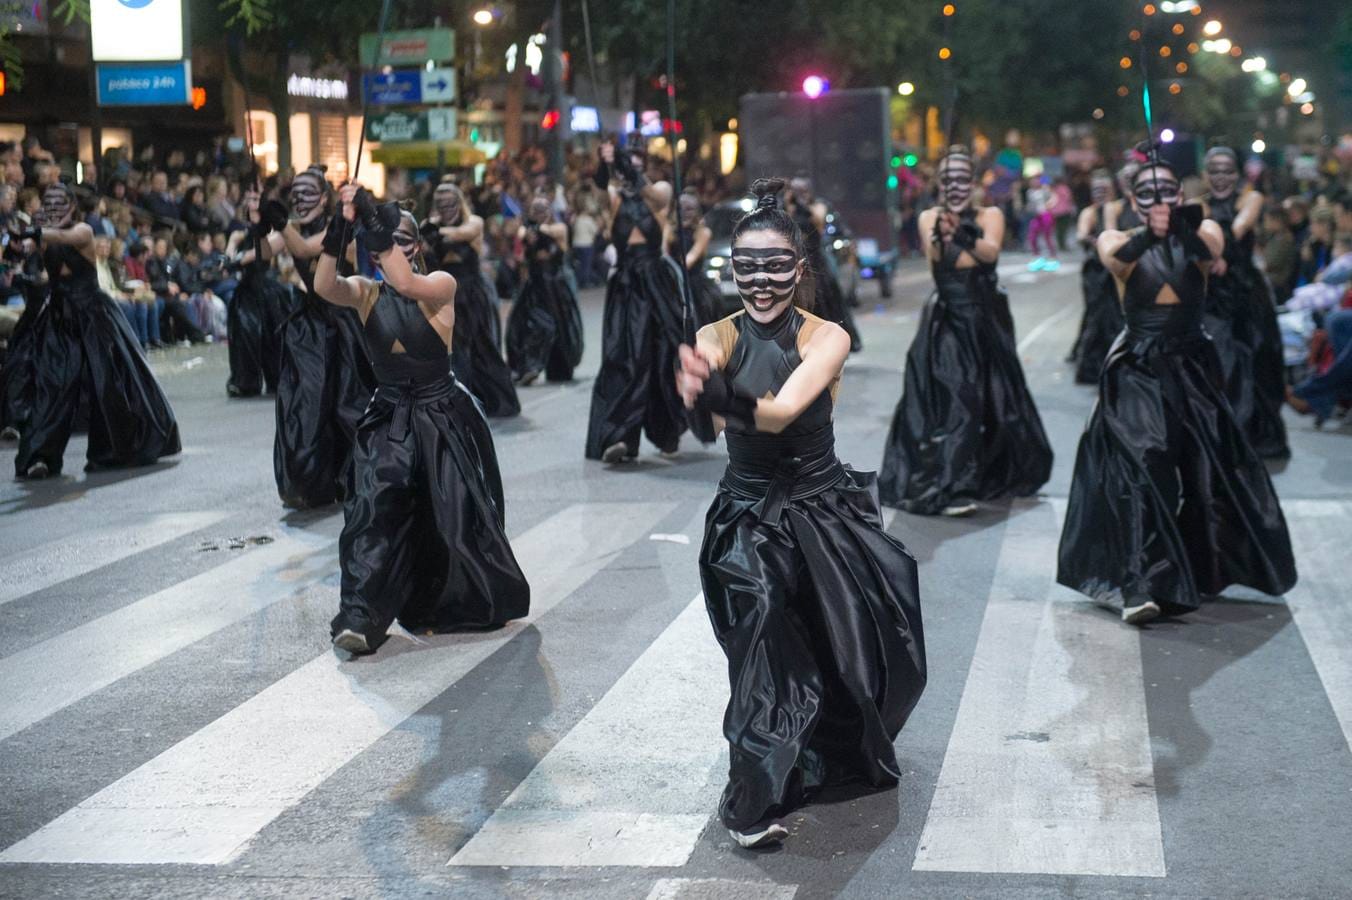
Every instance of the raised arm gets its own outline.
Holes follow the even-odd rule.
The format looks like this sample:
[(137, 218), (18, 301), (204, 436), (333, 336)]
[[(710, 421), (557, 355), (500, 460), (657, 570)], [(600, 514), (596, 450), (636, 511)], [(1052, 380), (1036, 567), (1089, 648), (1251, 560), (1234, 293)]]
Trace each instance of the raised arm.
[(453, 242), (473, 242), (478, 240), (483, 236), (484, 222), (482, 218), (476, 215), (470, 215), (459, 225), (449, 225), (441, 224), (438, 228), (438, 232), (443, 238)]
[(84, 250), (92, 247), (94, 237), (92, 228), (87, 224), (80, 222), (65, 228), (57, 228), (43, 227), (35, 230), (40, 232), (41, 240), (47, 243), (55, 245), (71, 246)]
[(1095, 217), (1095, 207), (1091, 205), (1080, 212), (1077, 221), (1077, 239), (1086, 246), (1093, 244), (1094, 240), (1093, 230)]
[(1237, 239), (1241, 239), (1251, 232), (1257, 226), (1262, 214), (1264, 199), (1263, 195), (1257, 191), (1251, 191), (1241, 199), (1237, 213), (1231, 224), (1231, 230)]
[(701, 223), (695, 230), (691, 246), (687, 250), (685, 262), (687, 271), (694, 269), (704, 257), (711, 239), (711, 229)]
[[(343, 187), (340, 195), (343, 199), (343, 217), (354, 217), (360, 220), (366, 247), (376, 255), (384, 281), (398, 293), (440, 313), (452, 311), (457, 284), (455, 278), (446, 272), (436, 271), (425, 275), (414, 272), (404, 252), (395, 244), (395, 233), (400, 224), (401, 214), (396, 204), (388, 203), (378, 206), (368, 192), (353, 185)], [(477, 219), (481, 228), (483, 219)]]
[(376, 289), (373, 281), (359, 276), (339, 276), (338, 271), (338, 260), (346, 248), (347, 241), (353, 234), (354, 211), (352, 202), (343, 202), (341, 214), (332, 216), (325, 232), (321, 237), (321, 249), (314, 275), (314, 292), (328, 302), (337, 305), (362, 310), (369, 305)]
[(970, 252), (980, 262), (990, 264), (997, 261), (1002, 247), (1005, 228), (1004, 213), (997, 207), (985, 207), (978, 213), (978, 221), (984, 234), (977, 240)]

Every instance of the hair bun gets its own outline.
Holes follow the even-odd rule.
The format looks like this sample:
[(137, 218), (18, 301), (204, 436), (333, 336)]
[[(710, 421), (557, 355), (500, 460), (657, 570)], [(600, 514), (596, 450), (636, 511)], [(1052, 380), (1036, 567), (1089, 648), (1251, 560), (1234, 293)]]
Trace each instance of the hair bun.
[(759, 178), (750, 185), (750, 192), (757, 201), (756, 209), (779, 209), (779, 196), (786, 186), (785, 180), (781, 178)]

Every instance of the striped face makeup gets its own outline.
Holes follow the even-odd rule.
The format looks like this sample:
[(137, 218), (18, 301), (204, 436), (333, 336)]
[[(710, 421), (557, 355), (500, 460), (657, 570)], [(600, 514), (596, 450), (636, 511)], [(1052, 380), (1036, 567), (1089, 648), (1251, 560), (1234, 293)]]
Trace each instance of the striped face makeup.
[(1239, 178), (1238, 162), (1232, 152), (1224, 148), (1209, 151), (1205, 163), (1205, 171), (1210, 192), (1213, 197), (1220, 199), (1228, 198), (1235, 191)]
[(39, 216), (41, 224), (45, 227), (58, 228), (67, 226), (73, 217), (75, 205), (73, 196), (65, 186), (56, 184), (46, 188), (42, 196), (42, 207)]
[(734, 277), (741, 298), (749, 314), (758, 321), (770, 322), (792, 301), (800, 276), (799, 259), (790, 247), (737, 247), (733, 248), (731, 258)]
[(308, 169), (295, 176), (288, 195), (292, 210), (298, 221), (309, 222), (316, 218), (322, 213), (328, 187), (322, 176)]
[(1161, 166), (1145, 167), (1137, 172), (1133, 185), (1133, 196), (1139, 210), (1143, 213), (1158, 203), (1174, 206), (1178, 205), (1182, 198), (1179, 181), (1170, 170)]
[(974, 177), (972, 162), (969, 157), (959, 154), (951, 154), (944, 159), (939, 174), (939, 184), (942, 194), (944, 206), (950, 211), (959, 212), (967, 206), (971, 198)]

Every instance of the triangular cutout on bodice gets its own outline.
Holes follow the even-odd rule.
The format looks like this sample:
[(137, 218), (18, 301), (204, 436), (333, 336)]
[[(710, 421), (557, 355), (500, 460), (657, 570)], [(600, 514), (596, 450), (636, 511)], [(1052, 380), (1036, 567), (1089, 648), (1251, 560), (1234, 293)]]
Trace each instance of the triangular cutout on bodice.
[(403, 354), (407, 353), (406, 349), (399, 339), (395, 339), (391, 347), (390, 352), (393, 354)]
[(1156, 305), (1178, 305), (1182, 302), (1180, 298), (1174, 290), (1169, 284), (1164, 284), (1157, 294), (1154, 301)]

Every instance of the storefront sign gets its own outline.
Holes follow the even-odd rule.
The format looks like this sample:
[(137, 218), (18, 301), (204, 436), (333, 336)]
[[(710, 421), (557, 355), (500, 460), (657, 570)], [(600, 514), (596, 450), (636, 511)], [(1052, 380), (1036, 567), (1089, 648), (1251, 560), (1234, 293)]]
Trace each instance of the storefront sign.
[(456, 118), (454, 109), (430, 109), (411, 112), (394, 112), (370, 116), (367, 125), (367, 139), (379, 142), (442, 141), (455, 139), (456, 131)]
[(403, 31), (387, 32), (377, 54), (377, 43), (381, 40), (378, 33), (364, 33), (360, 39), (360, 61), (363, 66), (380, 65), (423, 64), (430, 60), (440, 62), (454, 60), (454, 32), (446, 27)]
[(326, 100), (346, 100), (348, 96), (348, 82), (344, 79), (336, 79), (305, 76), (292, 73), (287, 82), (288, 94), (292, 96)]
[(436, 69), (400, 70), (364, 76), (364, 86), (369, 102), (376, 105), (410, 105), (422, 103), (454, 102), (456, 91), (455, 69), (449, 68), (434, 68)]
[(98, 61), (180, 61), (185, 55), (182, 0), (90, 0), (89, 7), (93, 60)]
[(173, 63), (97, 64), (98, 103), (102, 106), (190, 105), (192, 101), (191, 61), (181, 60)]

